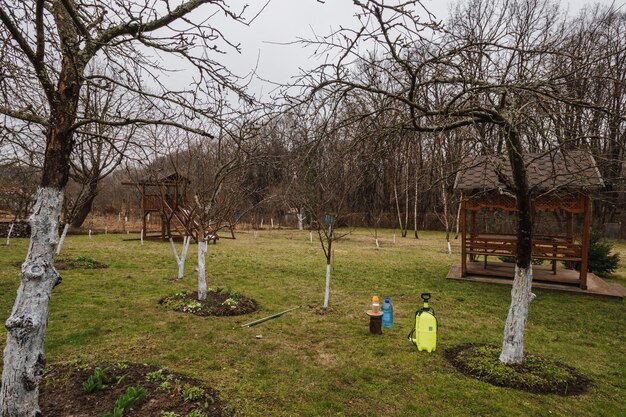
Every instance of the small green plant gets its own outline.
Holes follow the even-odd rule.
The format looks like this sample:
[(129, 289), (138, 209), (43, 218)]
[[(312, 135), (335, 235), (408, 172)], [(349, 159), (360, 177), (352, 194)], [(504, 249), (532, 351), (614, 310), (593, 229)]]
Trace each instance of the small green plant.
[(128, 368), (128, 364), (121, 362), (115, 365), (116, 368), (120, 370), (124, 370)]
[(76, 259), (77, 262), (88, 268), (94, 268), (94, 266), (99, 262), (95, 260), (95, 259), (84, 256), (78, 256)]
[(162, 411), (161, 413), (161, 417), (180, 417), (180, 414), (174, 413), (176, 412), (168, 411)]
[(83, 385), (84, 390), (88, 393), (92, 393), (97, 391), (101, 391), (107, 388), (107, 386), (111, 383), (113, 379), (108, 373), (108, 368), (101, 368), (97, 367), (92, 375), (88, 377), (87, 381), (84, 382)]
[(103, 414), (102, 417), (122, 417), (123, 415), (123, 411), (125, 410), (116, 407), (112, 412)]
[(184, 311), (182, 312), (195, 313), (202, 309), (202, 304), (197, 301), (193, 300), (186, 302), (182, 309)]
[(172, 386), (170, 382), (166, 381), (164, 381), (159, 385), (159, 389), (161, 389), (168, 392), (172, 390)]
[(147, 393), (146, 389), (142, 387), (128, 387), (125, 393), (117, 400), (114, 408), (112, 412), (103, 414), (102, 417), (121, 417), (123, 413), (130, 410), (134, 406), (144, 400)]
[(190, 384), (185, 384), (183, 387), (183, 397), (184, 401), (197, 401), (201, 399), (205, 395), (205, 391), (201, 388)]
[(227, 298), (222, 304), (226, 306), (231, 306), (229, 307), (234, 308), (238, 305), (238, 301), (232, 298)]
[(166, 379), (162, 369), (160, 369), (156, 371), (148, 372), (146, 375), (146, 380), (153, 381), (162, 381)]

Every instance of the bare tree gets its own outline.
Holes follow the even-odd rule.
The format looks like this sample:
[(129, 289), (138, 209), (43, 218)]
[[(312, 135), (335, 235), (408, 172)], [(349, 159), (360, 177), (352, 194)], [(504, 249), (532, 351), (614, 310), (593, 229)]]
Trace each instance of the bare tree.
[[(22, 269), (21, 283), (11, 315), (6, 321), (7, 335), (0, 398), (0, 416), (39, 416), (38, 386), (45, 363), (44, 342), (47, 324), (49, 302), (53, 288), (60, 283), (60, 277), (53, 266), (53, 254), (66, 184), (69, 177), (76, 133), (95, 123), (113, 126), (162, 123), (209, 135), (194, 122), (199, 117), (211, 117), (210, 102), (219, 88), (228, 87), (245, 98), (245, 93), (234, 84), (231, 74), (211, 57), (224, 48), (237, 48), (222, 36), (210, 17), (220, 12), (237, 21), (244, 21), (241, 13), (235, 12), (222, 0), (163, 1), (158, 8), (152, 3), (141, 4), (130, 0), (116, 1), (37, 0), (32, 2), (1, 0), (0, 5), (0, 48), (3, 62), (0, 89), (3, 98), (0, 113), (9, 118), (8, 129), (36, 124), (45, 135), (45, 153), (40, 184), (31, 217), (31, 245)], [(100, 89), (114, 84), (153, 107), (153, 118), (120, 115), (110, 120), (99, 120), (93, 115), (79, 117), (79, 101), (82, 87), (87, 84)], [(183, 59), (193, 66), (196, 82), (191, 91), (173, 91), (158, 80), (167, 68), (149, 50)], [(103, 61), (103, 72), (87, 74), (85, 69), (97, 57)], [(150, 90), (143, 87), (142, 80), (148, 76), (156, 87)], [(119, 73), (121, 81), (112, 77), (111, 73)]]
[[(308, 109), (308, 117), (300, 118), (300, 133), (293, 143), (295, 154), (300, 156), (291, 160), (290, 170), (292, 174), (288, 200), (295, 206), (302, 207), (311, 218), (312, 226), (316, 231), (326, 260), (326, 270), (323, 308), (328, 308), (330, 299), (331, 277), (331, 265), (334, 243), (350, 233), (350, 202), (363, 180), (362, 162), (364, 154), (358, 152), (359, 134), (342, 124), (342, 118), (350, 113), (348, 108), (343, 109), (346, 113), (334, 112), (331, 104), (322, 101)], [(339, 226), (348, 227), (338, 232)]]

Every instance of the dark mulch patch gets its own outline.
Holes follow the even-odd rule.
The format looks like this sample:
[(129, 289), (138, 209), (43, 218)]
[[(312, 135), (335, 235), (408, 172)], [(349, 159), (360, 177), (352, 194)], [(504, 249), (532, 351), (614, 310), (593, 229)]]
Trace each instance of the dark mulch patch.
[(591, 384), (589, 380), (573, 368), (561, 363), (530, 354), (525, 354), (524, 364), (518, 365), (505, 365), (499, 361), (500, 347), (489, 345), (466, 343), (446, 349), (444, 355), (449, 362), (462, 373), (493, 385), (517, 389), (536, 393), (545, 394), (551, 393), (566, 396), (583, 394)]
[[(55, 257), (54, 262), (55, 269), (59, 270), (82, 269), (105, 269), (109, 267), (108, 265), (98, 261), (92, 258), (81, 256), (79, 256), (74, 258), (70, 257)], [(21, 267), (24, 261), (16, 261), (13, 265), (17, 267)]]
[(258, 310), (258, 305), (256, 301), (231, 290), (219, 288), (215, 289), (211, 289), (207, 291), (207, 298), (204, 302), (197, 299), (197, 292), (180, 292), (173, 295), (164, 297), (159, 300), (159, 304), (166, 308), (176, 311), (194, 314), (201, 316), (233, 316), (247, 314), (254, 312)]
[[(40, 405), (43, 415), (47, 417), (97, 417), (112, 411), (118, 398), (130, 387), (144, 387), (147, 391), (145, 399), (130, 411), (124, 412), (124, 416), (133, 417), (159, 417), (164, 412), (169, 411), (183, 417), (195, 411), (195, 416), (214, 417), (221, 417), (226, 415), (225, 411), (216, 391), (191, 378), (164, 370), (159, 373), (159, 368), (140, 364), (124, 364), (101, 366), (108, 369), (108, 374), (113, 377), (123, 377), (120, 383), (111, 382), (104, 390), (91, 393), (84, 392), (83, 384), (92, 375), (95, 367), (61, 364), (47, 366), (40, 392)], [(195, 400), (184, 400), (184, 394), (191, 391), (195, 386), (203, 391), (195, 390), (198, 394)], [(147, 378), (148, 373), (157, 371), (151, 379)]]
[(54, 265), (57, 270), (80, 269), (103, 269), (108, 268), (108, 265), (91, 258), (82, 256), (80, 256), (73, 258), (65, 257), (61, 257), (55, 258)]

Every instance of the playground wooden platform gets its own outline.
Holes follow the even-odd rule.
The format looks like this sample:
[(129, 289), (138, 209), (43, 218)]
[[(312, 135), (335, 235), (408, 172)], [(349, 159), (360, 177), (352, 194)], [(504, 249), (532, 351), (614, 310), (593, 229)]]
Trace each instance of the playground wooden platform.
[[(537, 288), (600, 296), (623, 299), (626, 295), (626, 288), (616, 283), (609, 283), (592, 273), (588, 273), (586, 290), (581, 289), (578, 271), (558, 268), (555, 275), (551, 266), (538, 265), (533, 267), (533, 288)], [(455, 280), (505, 285), (512, 285), (515, 265), (511, 263), (497, 262), (488, 262), (485, 266), (484, 262), (467, 262), (467, 275), (463, 278), (461, 264), (453, 265), (446, 278)]]

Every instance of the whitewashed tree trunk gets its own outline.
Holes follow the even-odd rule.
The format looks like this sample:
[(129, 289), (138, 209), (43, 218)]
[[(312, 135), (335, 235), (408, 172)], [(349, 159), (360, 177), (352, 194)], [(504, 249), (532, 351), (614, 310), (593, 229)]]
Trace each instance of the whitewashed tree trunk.
[(10, 238), (14, 227), (14, 223), (11, 223), (10, 227), (7, 234), (6, 245), (7, 246), (11, 245), (10, 244)]
[(31, 240), (26, 259), (21, 268), (21, 282), (11, 314), (5, 323), (7, 338), (4, 354), (4, 367), (2, 377), (2, 386), (0, 390), (0, 417), (37, 417), (41, 415), (38, 405), (39, 385), (45, 364), (44, 341), (47, 325), (49, 303), (53, 289), (61, 280), (53, 264), (54, 248), (58, 238), (58, 229), (63, 200), (63, 190), (47, 187), (40, 187), (37, 192), (36, 202), (29, 220), (31, 228)]
[(92, 237), (92, 231), (93, 230), (89, 229), (88, 235), (91, 240)]
[(144, 229), (142, 228), (140, 232), (140, 237), (142, 247), (144, 244)]
[[(69, 227), (69, 223), (66, 223), (65, 225), (56, 250), (56, 255), (58, 255), (61, 253), (62, 247), (68, 231)], [(32, 230), (31, 233), (32, 235)]]
[(376, 249), (380, 249), (380, 247), (378, 238), (375, 238), (375, 241)]
[(207, 247), (207, 242), (201, 240), (198, 244), (198, 299), (202, 301), (206, 300), (207, 294), (206, 276), (205, 269), (205, 258)]
[(450, 241), (448, 239), (447, 244), (447, 252), (448, 256), (451, 256), (452, 254), (452, 250)]
[(331, 271), (331, 267), (330, 263), (327, 263), (326, 268), (326, 274), (325, 293), (323, 307), (328, 308), (329, 303), (330, 287)]
[(271, 229), (275, 228), (274, 227), (274, 225), (273, 218), (269, 219), (271, 220)]
[(298, 226), (298, 228), (301, 232), (303, 229), (303, 225), (304, 215), (300, 213), (298, 213), (297, 216)]
[(178, 254), (176, 249), (172, 238), (169, 239), (170, 244), (171, 248), (176, 260), (178, 268), (178, 279), (183, 279), (184, 275), (184, 270), (185, 262), (191, 237), (186, 235), (183, 240), (183, 246), (180, 257)]
[(310, 230), (309, 237), (309, 242), (312, 243), (313, 243), (313, 235), (311, 231)]
[(532, 273), (532, 264), (526, 268), (521, 268), (516, 265), (515, 270), (515, 274), (511, 296), (511, 304), (505, 326), (500, 361), (506, 364), (520, 364), (523, 362), (524, 340), (524, 332), (528, 315), (529, 306), (535, 297), (531, 290), (533, 274)]

